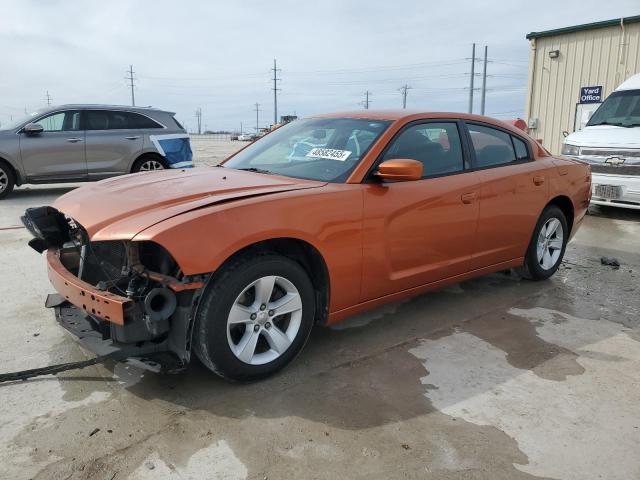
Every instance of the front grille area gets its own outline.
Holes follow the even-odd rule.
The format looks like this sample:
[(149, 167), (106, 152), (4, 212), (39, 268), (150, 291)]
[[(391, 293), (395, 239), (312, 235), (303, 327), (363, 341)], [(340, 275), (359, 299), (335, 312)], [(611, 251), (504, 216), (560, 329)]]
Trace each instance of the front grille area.
[(124, 242), (114, 241), (105, 241), (103, 242), (91, 242), (84, 246), (84, 258), (82, 274), (82, 280), (93, 285), (97, 285), (100, 281), (110, 283), (121, 278), (127, 260)]
[(615, 175), (630, 176), (640, 176), (640, 165), (619, 166), (615, 166), (606, 164), (590, 164), (591, 166), (592, 173), (598, 173)]
[(617, 149), (606, 149), (584, 148), (580, 148), (580, 156), (601, 157), (605, 158), (613, 156), (623, 158), (640, 159), (640, 149), (627, 150)]

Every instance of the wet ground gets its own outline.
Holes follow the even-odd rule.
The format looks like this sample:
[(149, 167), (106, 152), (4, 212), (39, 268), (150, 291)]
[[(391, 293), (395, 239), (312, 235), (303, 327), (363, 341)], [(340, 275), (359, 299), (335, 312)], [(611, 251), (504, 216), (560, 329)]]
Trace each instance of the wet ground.
[[(184, 375), (162, 376), (122, 364), (108, 364), (30, 381), (0, 385), (0, 479), (250, 479), (335, 478), (630, 479), (640, 478), (640, 305), (638, 294), (640, 267), (640, 212), (594, 209), (568, 250), (564, 264), (551, 280), (538, 283), (521, 281), (511, 275), (495, 274), (457, 285), (349, 319), (333, 328), (317, 328), (301, 356), (291, 367), (272, 379), (249, 385), (227, 385), (195, 361)], [(50, 292), (43, 259), (25, 245), (28, 237), (17, 218), (25, 207), (49, 203), (68, 187), (42, 187), (19, 191), (0, 208), (0, 245), (4, 257), (0, 285), (0, 371), (13, 371), (88, 357), (55, 323), (51, 312), (43, 309), (44, 296)], [(617, 257), (622, 265), (618, 270), (599, 264), (601, 255)]]

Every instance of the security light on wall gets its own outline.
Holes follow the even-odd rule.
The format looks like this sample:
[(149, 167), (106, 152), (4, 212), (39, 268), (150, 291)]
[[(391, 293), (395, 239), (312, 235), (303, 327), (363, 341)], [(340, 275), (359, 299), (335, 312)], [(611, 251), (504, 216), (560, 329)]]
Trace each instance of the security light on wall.
[(552, 50), (550, 51), (549, 52), (549, 57), (553, 59), (556, 58), (558, 58), (560, 54), (560, 51), (558, 50)]

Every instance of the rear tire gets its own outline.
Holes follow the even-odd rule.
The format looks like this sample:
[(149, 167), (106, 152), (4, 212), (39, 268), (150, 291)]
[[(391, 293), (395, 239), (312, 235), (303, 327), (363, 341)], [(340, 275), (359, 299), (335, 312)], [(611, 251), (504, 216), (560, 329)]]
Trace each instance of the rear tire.
[(134, 162), (132, 169), (132, 173), (135, 173), (144, 171), (148, 171), (163, 170), (168, 168), (168, 164), (166, 163), (165, 159), (158, 155), (143, 155)]
[(0, 161), (0, 200), (5, 198), (12, 192), (15, 185), (15, 176), (13, 171), (11, 167), (3, 161)]
[(549, 205), (542, 213), (535, 227), (525, 258), (523, 266), (516, 270), (521, 277), (532, 280), (545, 280), (552, 276), (558, 269), (564, 255), (569, 235), (567, 220), (561, 209), (554, 205)]
[(315, 294), (312, 283), (302, 266), (289, 258), (270, 253), (244, 255), (226, 265), (204, 292), (197, 314), (194, 332), (194, 351), (205, 366), (221, 377), (236, 381), (253, 381), (272, 375), (290, 363), (302, 349), (308, 338), (314, 322), (315, 306)]

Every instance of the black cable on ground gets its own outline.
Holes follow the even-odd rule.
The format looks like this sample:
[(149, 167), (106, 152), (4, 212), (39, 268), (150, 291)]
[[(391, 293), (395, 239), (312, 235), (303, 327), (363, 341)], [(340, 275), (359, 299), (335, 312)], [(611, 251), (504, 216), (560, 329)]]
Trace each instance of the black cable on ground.
[(109, 354), (100, 356), (90, 359), (82, 361), (65, 363), (27, 370), (15, 372), (0, 374), (0, 383), (22, 380), (26, 380), (30, 378), (46, 375), (54, 375), (61, 372), (71, 370), (82, 369), (95, 364), (103, 363), (108, 360), (121, 361), (131, 356), (124, 351), (116, 351)]

